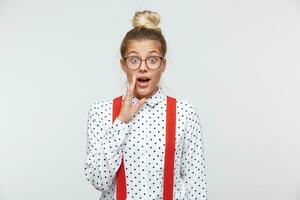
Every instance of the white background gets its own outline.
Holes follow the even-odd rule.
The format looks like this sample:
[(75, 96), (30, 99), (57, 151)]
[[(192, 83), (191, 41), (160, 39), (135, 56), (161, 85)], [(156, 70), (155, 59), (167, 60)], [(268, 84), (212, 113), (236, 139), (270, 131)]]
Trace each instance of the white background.
[(167, 58), (168, 64), (161, 81), (163, 88), (168, 95), (189, 100), (199, 108), (203, 130), (208, 182), (208, 200), (215, 200), (300, 200), (300, 130), (299, 126), (300, 102), (299, 86), (300, 64), (300, 2), (295, 0), (250, 0), (246, 1), (228, 0), (192, 1), (95, 1), (53, 0), (49, 1), (31, 0), (0, 0), (0, 7), (0, 154), (0, 200), (54, 200), (63, 200), (98, 199), (100, 194), (84, 177), (83, 169), (85, 160), (87, 112), (93, 102), (112, 98), (120, 94), (126, 79), (119, 65), (119, 49), (122, 39), (131, 26), (130, 21), (136, 10), (151, 9), (160, 13), (162, 31), (166, 38), (168, 47)]

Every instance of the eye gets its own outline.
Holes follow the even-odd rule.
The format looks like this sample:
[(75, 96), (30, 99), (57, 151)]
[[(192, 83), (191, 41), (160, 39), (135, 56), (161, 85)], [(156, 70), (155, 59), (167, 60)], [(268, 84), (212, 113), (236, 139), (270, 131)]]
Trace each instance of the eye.
[(156, 63), (157, 62), (159, 58), (154, 56), (152, 56), (148, 58), (147, 61), (152, 64)]
[(138, 57), (134, 56), (130, 57), (129, 58), (130, 63), (136, 64), (137, 62), (138, 64), (140, 59)]

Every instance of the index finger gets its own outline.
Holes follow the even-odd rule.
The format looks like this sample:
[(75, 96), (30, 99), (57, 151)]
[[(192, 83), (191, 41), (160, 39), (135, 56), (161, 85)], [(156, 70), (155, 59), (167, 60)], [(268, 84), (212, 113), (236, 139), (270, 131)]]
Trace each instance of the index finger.
[(136, 75), (133, 75), (132, 78), (131, 89), (130, 87), (131, 91), (132, 96), (134, 94), (134, 90), (136, 83)]

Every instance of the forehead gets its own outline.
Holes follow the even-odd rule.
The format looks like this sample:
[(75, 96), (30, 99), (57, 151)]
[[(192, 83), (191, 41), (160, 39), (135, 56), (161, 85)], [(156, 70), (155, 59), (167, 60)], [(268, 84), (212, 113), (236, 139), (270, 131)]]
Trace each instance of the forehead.
[(152, 40), (130, 40), (127, 47), (127, 51), (126, 53), (127, 55), (130, 54), (149, 55), (147, 54), (160, 54), (161, 52), (161, 46), (159, 42)]

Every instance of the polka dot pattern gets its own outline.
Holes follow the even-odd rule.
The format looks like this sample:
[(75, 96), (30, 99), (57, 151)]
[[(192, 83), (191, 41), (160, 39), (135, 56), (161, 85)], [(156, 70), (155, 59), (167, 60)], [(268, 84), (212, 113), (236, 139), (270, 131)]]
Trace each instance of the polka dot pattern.
[[(158, 200), (163, 199), (164, 153), (165, 149), (166, 97), (159, 85), (157, 92), (149, 98), (140, 110), (136, 113), (131, 121), (127, 124), (117, 119), (112, 124), (112, 111), (113, 99), (94, 102), (88, 112), (87, 133), (87, 146), (86, 150), (87, 156), (84, 171), (86, 178), (97, 190), (101, 191), (101, 195), (100, 200), (109, 200), (116, 199), (116, 173), (121, 163), (121, 159), (123, 154), (125, 170), (127, 190), (127, 200)], [(202, 200), (207, 199), (207, 186), (204, 153), (200, 119), (197, 108), (190, 102), (186, 100), (176, 99), (177, 118), (176, 119), (176, 135), (174, 173), (174, 190), (173, 194), (174, 200)], [(134, 95), (131, 103), (136, 103), (138, 100)]]

